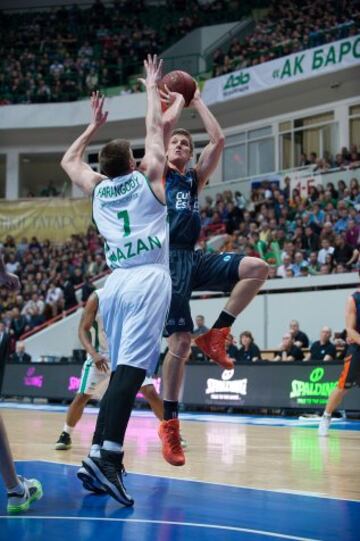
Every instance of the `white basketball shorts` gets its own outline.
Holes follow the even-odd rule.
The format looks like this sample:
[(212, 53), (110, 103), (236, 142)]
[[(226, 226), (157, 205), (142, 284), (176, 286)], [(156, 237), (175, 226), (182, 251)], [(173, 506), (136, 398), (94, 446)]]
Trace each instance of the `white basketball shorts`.
[(146, 370), (147, 375), (152, 375), (159, 360), (161, 339), (171, 299), (171, 281), (169, 269), (162, 265), (144, 265), (127, 269), (115, 269), (106, 281), (100, 300), (100, 311), (105, 331), (109, 341), (111, 365), (113, 371), (120, 364), (133, 366)]
[(78, 391), (79, 394), (84, 394), (89, 395), (100, 400), (103, 396), (108, 386), (110, 378), (110, 368), (107, 373), (102, 372), (97, 369), (95, 363), (89, 355), (83, 365), (80, 384)]

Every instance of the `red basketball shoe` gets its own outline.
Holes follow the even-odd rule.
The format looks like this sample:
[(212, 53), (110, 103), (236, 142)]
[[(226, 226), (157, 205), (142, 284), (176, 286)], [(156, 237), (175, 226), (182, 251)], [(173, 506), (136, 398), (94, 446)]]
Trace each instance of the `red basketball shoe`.
[(225, 327), (223, 328), (213, 328), (195, 339), (195, 343), (199, 349), (201, 349), (205, 355), (209, 357), (215, 362), (226, 369), (234, 369), (234, 364), (230, 357), (226, 354), (225, 345), (226, 339), (230, 333), (230, 327)]
[(159, 432), (159, 436), (162, 442), (162, 453), (165, 460), (170, 464), (174, 466), (181, 466), (185, 464), (185, 457), (183, 449), (181, 445), (180, 430), (179, 419), (173, 419), (169, 420), (160, 422)]

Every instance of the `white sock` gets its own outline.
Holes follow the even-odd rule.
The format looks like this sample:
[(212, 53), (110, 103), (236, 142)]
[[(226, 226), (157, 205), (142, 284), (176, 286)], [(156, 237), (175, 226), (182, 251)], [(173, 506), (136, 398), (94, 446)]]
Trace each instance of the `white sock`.
[(325, 411), (324, 410), (323, 416), (329, 418), (331, 418), (331, 414), (330, 414)]
[(72, 432), (75, 427), (72, 427), (68, 425), (65, 422), (63, 429), (63, 431), (69, 434), (70, 436)]
[(19, 480), (18, 484), (15, 486), (11, 488), (8, 488), (7, 491), (9, 493), (14, 493), (19, 495), (23, 495), (25, 490), (25, 488), (22, 482)]
[(89, 456), (93, 458), (100, 458), (101, 454), (100, 453), (100, 449), (101, 449), (100, 445), (97, 444), (93, 444), (91, 447)]
[(120, 453), (123, 452), (123, 446), (120, 444), (119, 443), (106, 440), (103, 442), (102, 449), (109, 451)]

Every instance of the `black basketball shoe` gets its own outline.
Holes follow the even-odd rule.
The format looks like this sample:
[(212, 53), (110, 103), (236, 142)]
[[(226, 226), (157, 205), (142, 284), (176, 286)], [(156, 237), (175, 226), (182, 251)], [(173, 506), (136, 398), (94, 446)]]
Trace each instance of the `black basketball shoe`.
[(55, 446), (55, 450), (67, 450), (71, 448), (72, 444), (71, 438), (70, 436), (67, 432), (63, 431), (60, 435), (58, 441), (57, 441)]
[(83, 467), (93, 476), (94, 476), (101, 485), (112, 497), (125, 506), (130, 506), (134, 505), (134, 501), (130, 495), (126, 491), (123, 481), (123, 477), (125, 470), (122, 463), (123, 457), (123, 453), (118, 453), (101, 449), (101, 458), (91, 457), (86, 457), (83, 462)]
[(107, 490), (101, 485), (95, 477), (87, 471), (83, 465), (77, 472), (77, 476), (81, 481), (85, 489), (96, 494), (107, 494)]

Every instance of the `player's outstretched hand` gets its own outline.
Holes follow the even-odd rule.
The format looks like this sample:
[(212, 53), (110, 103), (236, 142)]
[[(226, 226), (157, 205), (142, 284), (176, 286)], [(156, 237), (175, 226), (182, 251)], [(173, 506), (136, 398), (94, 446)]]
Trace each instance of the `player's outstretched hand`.
[(160, 96), (161, 102), (165, 104), (167, 106), (165, 107), (169, 107), (177, 100), (182, 100), (185, 105), (185, 100), (182, 94), (175, 92), (170, 91), (167, 85), (166, 86), (165, 84), (164, 89), (160, 89)]
[(99, 128), (106, 123), (108, 116), (108, 112), (104, 112), (103, 109), (105, 98), (106, 97), (98, 91), (92, 93), (90, 103), (91, 103), (92, 117), (92, 123), (98, 128)]
[(0, 272), (0, 287), (4, 287), (11, 291), (15, 291), (19, 289), (20, 289), (20, 281), (17, 275), (11, 273), (5, 272)]
[(147, 88), (154, 86), (157, 86), (160, 81), (162, 77), (162, 69), (163, 61), (158, 59), (156, 54), (152, 56), (148, 55), (144, 62), (145, 74), (145, 78), (139, 78), (138, 80)]
[(105, 373), (108, 372), (109, 368), (108, 359), (103, 355), (100, 354), (100, 353), (95, 356), (94, 355), (94, 360), (96, 368), (100, 371)]
[(189, 107), (192, 108), (196, 107), (197, 101), (198, 103), (200, 99), (201, 101), (201, 93), (198, 85), (197, 83), (196, 88), (192, 101), (190, 102)]

